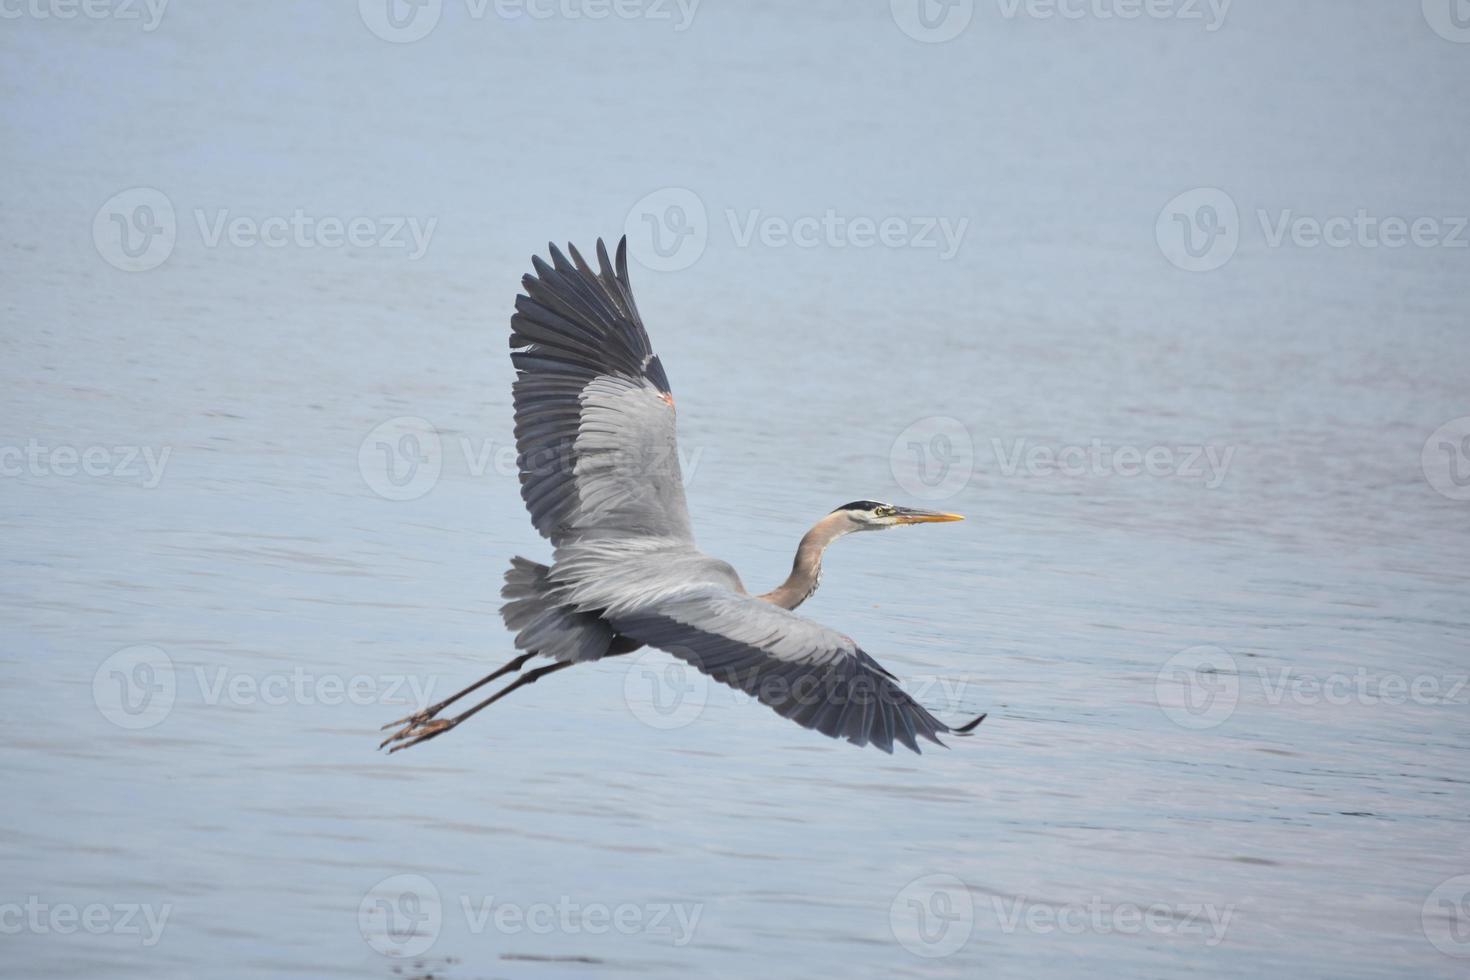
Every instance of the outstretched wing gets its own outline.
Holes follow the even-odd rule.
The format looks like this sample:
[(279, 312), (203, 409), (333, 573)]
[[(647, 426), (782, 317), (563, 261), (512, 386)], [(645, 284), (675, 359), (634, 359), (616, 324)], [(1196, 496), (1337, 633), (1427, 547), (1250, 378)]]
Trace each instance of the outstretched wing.
[(957, 730), (938, 720), (900, 688), (895, 678), (850, 638), (762, 600), (713, 586), (703, 586), (677, 593), (612, 619), (617, 632), (674, 654), (716, 680), (750, 694), (785, 717), (831, 737), (842, 738), (860, 746), (870, 743), (889, 753), (895, 740), (919, 753), (919, 737), (941, 745), (938, 734), (967, 734), (984, 716)]
[(517, 379), (514, 384), (515, 427), (522, 494), (537, 530), (555, 544), (595, 537), (653, 536), (691, 543), (692, 537), (676, 447), (674, 402), (668, 381), (639, 317), (628, 281), (625, 239), (618, 244), (614, 266), (601, 239), (596, 245), (600, 269), (595, 272), (572, 246), (570, 262), (555, 245), (548, 246), (552, 264), (533, 256), (534, 273), (523, 277), (524, 294), (517, 297), (510, 342)]

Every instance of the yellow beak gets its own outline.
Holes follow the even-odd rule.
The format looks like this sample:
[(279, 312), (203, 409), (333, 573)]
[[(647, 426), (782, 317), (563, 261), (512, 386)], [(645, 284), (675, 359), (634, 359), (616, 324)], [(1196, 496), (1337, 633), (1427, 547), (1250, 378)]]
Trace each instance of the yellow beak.
[(961, 515), (952, 513), (927, 511), (910, 509), (905, 509), (898, 512), (896, 516), (898, 523), (903, 525), (927, 523), (957, 522), (966, 519)]

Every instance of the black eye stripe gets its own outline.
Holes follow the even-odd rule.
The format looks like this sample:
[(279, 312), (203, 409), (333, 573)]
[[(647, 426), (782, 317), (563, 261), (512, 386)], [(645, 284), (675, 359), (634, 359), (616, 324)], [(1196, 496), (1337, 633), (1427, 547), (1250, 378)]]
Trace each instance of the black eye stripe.
[(848, 503), (835, 509), (834, 513), (838, 511), (852, 511), (869, 512), (877, 516), (888, 516), (897, 510), (893, 506), (870, 500), (860, 500)]

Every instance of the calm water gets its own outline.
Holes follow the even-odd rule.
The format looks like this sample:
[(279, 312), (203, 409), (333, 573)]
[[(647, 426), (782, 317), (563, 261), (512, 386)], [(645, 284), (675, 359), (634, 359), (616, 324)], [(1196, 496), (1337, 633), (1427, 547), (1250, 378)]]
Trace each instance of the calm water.
[[(0, 292), (0, 648), (3, 652), (0, 973), (22, 976), (784, 976), (1462, 976), (1470, 959), (1470, 795), (1464, 762), (1470, 731), (1470, 455), (1452, 421), (1470, 415), (1469, 254), (1453, 218), (1470, 214), (1470, 46), (1436, 4), (1238, 1), (1224, 16), (1118, 19), (979, 0), (966, 28), (871, 3), (643, 5), (604, 21), (445, 0), (427, 37), (397, 44), (429, 22), (385, 19), (375, 4), (186, 4), (59, 20), (55, 4), (8, 8), (0, 33), (3, 109)], [(636, 294), (679, 397), (688, 492), (701, 543), (763, 589), (782, 578), (799, 533), (836, 504), (861, 496), (963, 511), (968, 523), (841, 541), (807, 613), (856, 637), (945, 718), (990, 711), (978, 737), (914, 758), (832, 744), (650, 655), (578, 668), (519, 693), (452, 735), (390, 759), (375, 753), (378, 726), (508, 658), (496, 592), (511, 554), (545, 558), (504, 462), (511, 439), (506, 324), (520, 274), (548, 237), (583, 241), (634, 231)], [(1385, 219), (1422, 220), (1420, 242), (1388, 248)], [(1301, 226), (1357, 215), (1326, 246)]]

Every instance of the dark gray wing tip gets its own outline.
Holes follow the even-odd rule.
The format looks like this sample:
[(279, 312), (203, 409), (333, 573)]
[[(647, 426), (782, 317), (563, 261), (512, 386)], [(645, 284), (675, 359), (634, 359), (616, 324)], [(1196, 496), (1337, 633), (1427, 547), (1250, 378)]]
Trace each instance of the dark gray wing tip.
[(989, 713), (982, 713), (972, 721), (961, 727), (955, 728), (950, 730), (950, 734), (958, 736), (969, 736), (986, 718)]

